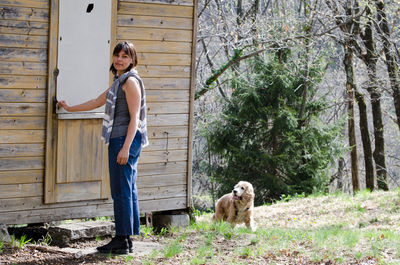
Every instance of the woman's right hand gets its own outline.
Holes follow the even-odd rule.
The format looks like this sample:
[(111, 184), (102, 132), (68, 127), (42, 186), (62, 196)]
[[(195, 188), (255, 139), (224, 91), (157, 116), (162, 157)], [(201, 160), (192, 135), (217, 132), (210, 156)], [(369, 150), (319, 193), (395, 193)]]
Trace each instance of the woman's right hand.
[(71, 106), (69, 106), (65, 100), (60, 100), (62, 101), (58, 101), (58, 105), (59, 105), (65, 109), (66, 111), (70, 111), (71, 110)]

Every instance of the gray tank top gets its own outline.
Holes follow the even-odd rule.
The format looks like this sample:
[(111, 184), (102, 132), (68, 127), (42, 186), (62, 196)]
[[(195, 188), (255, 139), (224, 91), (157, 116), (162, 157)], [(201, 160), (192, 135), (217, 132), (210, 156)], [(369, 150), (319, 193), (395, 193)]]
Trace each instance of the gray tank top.
[(110, 137), (110, 138), (114, 138), (122, 136), (125, 136), (127, 133), (128, 127), (130, 120), (130, 116), (125, 93), (122, 88), (122, 85), (120, 85), (117, 92), (117, 96), (115, 106), (114, 119), (112, 131)]

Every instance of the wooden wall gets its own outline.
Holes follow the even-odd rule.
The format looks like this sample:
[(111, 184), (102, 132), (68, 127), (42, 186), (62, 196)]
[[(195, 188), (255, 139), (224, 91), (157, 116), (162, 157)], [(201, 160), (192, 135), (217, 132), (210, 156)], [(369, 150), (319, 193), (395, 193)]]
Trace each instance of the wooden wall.
[[(41, 222), (71, 218), (112, 215), (112, 206), (110, 200), (98, 200), (70, 203), (43, 205), (43, 197), (46, 113), (48, 58), (49, 20), (50, 0), (3, 0), (0, 5), (0, 223), (11, 224)], [(193, 64), (193, 16), (195, 12), (194, 0), (126, 0), (120, 2), (117, 14), (117, 24), (116, 35), (117, 41), (124, 40), (133, 41), (139, 54), (139, 72), (144, 80), (147, 91), (149, 136), (151, 145), (143, 150), (139, 163), (139, 176), (138, 181), (140, 205), (142, 212), (187, 208), (190, 195), (191, 167), (191, 150), (190, 146), (192, 111), (191, 105), (193, 80), (191, 71)]]

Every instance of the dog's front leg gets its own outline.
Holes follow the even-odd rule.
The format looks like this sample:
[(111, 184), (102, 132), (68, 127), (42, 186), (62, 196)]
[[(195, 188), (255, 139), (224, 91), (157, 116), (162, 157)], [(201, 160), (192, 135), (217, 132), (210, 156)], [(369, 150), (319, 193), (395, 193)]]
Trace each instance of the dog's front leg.
[(246, 227), (252, 230), (253, 231), (257, 230), (256, 229), (255, 225), (254, 227), (254, 222), (252, 217), (250, 217), (246, 219), (245, 223)]
[(236, 219), (237, 215), (236, 208), (234, 204), (232, 204), (232, 205), (229, 209), (229, 211), (227, 221), (228, 222), (230, 223), (232, 227), (235, 227), (236, 223)]

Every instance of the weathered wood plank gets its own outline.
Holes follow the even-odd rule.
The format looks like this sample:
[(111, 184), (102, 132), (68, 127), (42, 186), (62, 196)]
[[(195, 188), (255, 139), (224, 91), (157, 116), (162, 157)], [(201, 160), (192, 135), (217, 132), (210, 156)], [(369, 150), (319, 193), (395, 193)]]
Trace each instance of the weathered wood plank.
[(78, 206), (83, 207), (90, 205), (109, 204), (110, 202), (106, 200), (100, 200), (84, 201), (80, 202), (76, 201), (67, 203), (49, 204), (43, 204), (43, 196), (36, 196), (34, 197), (22, 197), (18, 198), (0, 199), (0, 212), (20, 211), (33, 210), (42, 210), (56, 208), (62, 208), (66, 210), (70, 207), (74, 208)]
[(187, 138), (166, 138), (164, 139), (151, 139), (151, 145), (150, 145), (144, 149), (143, 148), (143, 152), (152, 151), (162, 151), (171, 150), (186, 149), (187, 147), (188, 141), (187, 143)]
[(189, 107), (187, 103), (188, 102), (173, 102), (169, 103), (161, 102), (156, 102), (152, 101), (147, 103), (147, 111), (148, 115), (157, 114), (170, 114), (181, 113), (179, 114), (185, 113), (185, 114), (189, 112)]
[(46, 99), (46, 90), (42, 89), (38, 90), (26, 89), (0, 89), (0, 102), (7, 103), (11, 102), (32, 103), (44, 103)]
[[(4, 133), (14, 134), (17, 132), (14, 130), (44, 130), (45, 128), (45, 123), (46, 121), (44, 117), (0, 117), (0, 127), (3, 131), (1, 132)], [(10, 129), (14, 131), (9, 131)]]
[(150, 30), (147, 28), (141, 28), (121, 27), (117, 27), (117, 39), (122, 39), (145, 40), (150, 40), (167, 41), (188, 42), (192, 43), (192, 31), (190, 30), (162, 29), (157, 29), (155, 28)]
[(57, 172), (57, 183), (73, 182), (99, 180), (103, 179), (105, 173), (102, 169), (102, 165), (104, 152), (104, 146), (101, 140), (101, 120), (60, 120), (58, 130), (57, 159), (58, 157)]
[(37, 197), (19, 198), (10, 198), (0, 199), (0, 214), (1, 212), (14, 211), (20, 211), (36, 209), (38, 208), (38, 206), (42, 204), (43, 200), (42, 196), (35, 196)]
[[(176, 42), (160, 41), (156, 40), (156, 41), (134, 40), (130, 39), (130, 38), (134, 38), (134, 36), (129, 36), (131, 37), (128, 39), (125, 39), (130, 41), (134, 44), (135, 48), (138, 52), (159, 53), (172, 54), (176, 53), (181, 54), (191, 54), (191, 48), (192, 44), (188, 42)], [(140, 60), (139, 63), (141, 63)]]
[(14, 6), (29, 7), (44, 8), (48, 8), (49, 6), (49, 1), (47, 0), (2, 0), (2, 4), (5, 5)]
[(43, 169), (44, 167), (44, 161), (43, 157), (15, 157), (11, 158), (2, 158), (0, 161), (0, 171), (18, 170), (39, 169)]
[(139, 65), (138, 68), (139, 73), (140, 73), (143, 78), (153, 78), (164, 77), (183, 78), (190, 77), (190, 75), (191, 71), (189, 66), (155, 66)]
[(42, 36), (24, 35), (2, 34), (0, 34), (0, 47), (9, 47), (30, 48), (47, 48), (48, 44), (48, 36)]
[(0, 46), (0, 60), (8, 61), (12, 61), (16, 62), (20, 61), (25, 62), (47, 62), (47, 50), (45, 49), (38, 49), (16, 48), (12, 47), (8, 48), (1, 48)]
[[(184, 196), (183, 192), (185, 193), (186, 186), (185, 182), (186, 178), (185, 174), (174, 174), (176, 175), (139, 177), (138, 179), (139, 199), (141, 201), (152, 199), (171, 198), (171, 196), (175, 198)], [(20, 211), (36, 209), (47, 209), (57, 207), (64, 207), (68, 206), (72, 207), (85, 204), (100, 204), (98, 203), (106, 204), (110, 201), (72, 202), (60, 204), (43, 204), (43, 197), (39, 196), (36, 197), (26, 197), (6, 198), (0, 200), (0, 212)], [(14, 187), (14, 192), (17, 183), (12, 182), (12, 187)]]
[[(15, 224), (38, 223), (77, 218), (90, 218), (98, 216), (113, 216), (113, 207), (110, 201), (105, 202), (100, 200), (97, 204), (93, 204), (81, 202), (60, 204), (49, 204), (51, 208), (41, 209), (32, 209), (21, 211), (7, 211), (0, 214), (0, 222), (6, 224)], [(140, 210), (142, 213), (149, 212), (173, 210), (186, 209), (187, 201), (186, 197), (177, 197), (179, 198), (174, 198), (155, 200), (147, 200), (141, 201), (139, 197)], [(0, 205), (2, 205), (5, 200), (0, 200)], [(32, 199), (38, 201), (38, 198), (32, 197)]]
[(0, 7), (0, 17), (1, 19), (12, 20), (23, 20), (28, 21), (47, 22), (49, 18), (49, 12), (48, 8), (31, 8), (27, 7), (9, 6), (2, 6), (4, 7)]
[(0, 34), (9, 34), (30, 35), (34, 35), (47, 36), (48, 32), (48, 23), (44, 22), (19, 21), (1, 20), (0, 21)]
[(128, 15), (119, 15), (118, 18), (117, 26), (122, 27), (137, 27), (152, 28), (175, 29), (184, 29), (191, 30), (193, 26), (193, 18), (186, 18), (166, 17), (154, 16)]
[(38, 75), (45, 76), (47, 73), (47, 63), (35, 62), (14, 62), (0, 61), (0, 74), (5, 74), (32, 75)]
[(44, 170), (27, 170), (23, 171), (19, 170), (20, 171), (0, 171), (0, 185), (7, 184), (15, 184), (34, 183), (43, 183)]
[(141, 160), (139, 160), (138, 169), (138, 175), (142, 177), (144, 176), (165, 175), (181, 173), (186, 173), (187, 171), (187, 162), (182, 161), (182, 162), (157, 163), (147, 164), (141, 163)]
[[(143, 78), (143, 81), (145, 85), (147, 91), (154, 89), (159, 90), (164, 90), (169, 89), (167, 90), (173, 89), (171, 90), (189, 89), (190, 87), (190, 79), (188, 78)], [(1, 83), (1, 79), (0, 77), (0, 81)]]
[[(0, 143), (43, 143), (45, 140), (45, 131), (43, 130), (8, 130), (0, 129)], [(0, 166), (1, 170), (6, 170), (1, 167)], [(13, 168), (17, 170), (19, 168)]]
[(55, 71), (57, 67), (58, 36), (59, 12), (59, 1), (54, 1), (52, 0), (49, 11), (49, 22), (48, 53), (47, 92), (47, 103), (46, 136), (46, 145), (45, 164), (46, 162), (44, 185), (44, 203), (55, 203), (55, 191), (57, 168), (57, 160), (53, 158), (57, 156), (57, 120), (52, 115), (52, 111), (55, 106), (52, 100), (56, 95), (56, 76)]
[(187, 6), (179, 6), (167, 5), (148, 3), (135, 3), (121, 2), (120, 10), (118, 10), (118, 14), (138, 15), (153, 16), (176, 17), (180, 17), (193, 18), (193, 7)]
[(41, 144), (0, 144), (0, 158), (9, 157), (15, 157), (34, 156), (43, 156), (44, 154), (44, 148), (45, 148), (43, 143), (39, 143)]
[(187, 137), (188, 135), (188, 127), (186, 126), (162, 126), (156, 127), (151, 124), (148, 124), (148, 131), (149, 139), (158, 139), (162, 138), (163, 139), (167, 137), (167, 134), (169, 138), (182, 137)]
[(33, 183), (29, 184), (18, 184), (0, 185), (0, 199), (5, 199), (9, 198), (22, 197), (37, 196), (41, 196), (43, 193), (43, 187), (42, 183)]
[(192, 146), (194, 131), (194, 108), (195, 102), (196, 80), (195, 82), (196, 74), (196, 58), (197, 54), (196, 50), (197, 46), (197, 42), (195, 40), (197, 40), (198, 16), (198, 0), (194, 0), (194, 6), (193, 10), (194, 14), (193, 25), (193, 34), (192, 38), (194, 41), (192, 43), (192, 58), (191, 73), (190, 92), (189, 115), (189, 120), (188, 141), (190, 144), (188, 145), (187, 174), (187, 190), (186, 199), (187, 197), (186, 206), (188, 208), (192, 206), (192, 168), (193, 144)]
[(0, 103), (0, 116), (44, 116), (46, 115), (47, 105), (44, 103)]
[(165, 162), (163, 163), (182, 161), (187, 161), (187, 150), (178, 150), (158, 151), (148, 151), (144, 150), (141, 154), (140, 159), (140, 163), (144, 164), (147, 163), (158, 163)]
[(101, 190), (101, 181), (96, 181), (92, 182), (80, 182), (76, 183), (56, 184), (56, 202), (66, 202), (88, 200), (99, 199)]
[(156, 114), (154, 115), (148, 115), (147, 120), (148, 118), (148, 125), (155, 126), (181, 126), (188, 125), (189, 114), (164, 114), (166, 115), (160, 114)]
[(134, 2), (151, 3), (157, 3), (171, 5), (184, 5), (193, 6), (194, 4), (193, 0), (122, 0), (125, 2)]
[[(154, 89), (146, 91), (146, 96), (147, 102), (151, 103), (154, 102), (164, 102), (167, 104), (169, 104), (165, 102), (184, 102), (188, 103), (189, 101), (189, 90), (157, 90)], [(171, 107), (175, 106), (172, 104), (170, 104)], [(174, 112), (177, 113), (179, 112)]]
[(174, 210), (185, 209), (187, 204), (187, 200), (186, 197), (178, 197), (176, 198), (165, 199), (155, 200), (149, 200), (141, 201), (139, 202), (140, 206), (140, 211), (144, 213), (145, 212), (152, 212), (163, 211)]
[[(8, 75), (0, 75), (0, 89), (1, 87), (0, 93), (2, 93), (2, 90), (5, 89), (43, 89), (47, 87), (47, 78), (43, 76), (28, 76)], [(17, 97), (22, 97), (25, 92), (20, 91), (20, 96)], [(1, 94), (0, 99), (1, 101), (4, 94)], [(32, 94), (27, 97), (31, 98)]]
[(177, 186), (163, 186), (148, 188), (143, 188), (138, 190), (138, 197), (142, 200), (153, 200), (164, 199), (174, 197), (182, 197), (186, 196), (186, 185), (179, 185)]
[(186, 173), (180, 173), (178, 174), (163, 175), (147, 176), (139, 176), (137, 180), (137, 185), (139, 190), (143, 188), (156, 187), (170, 186), (177, 185), (186, 185)]
[[(189, 54), (174, 54), (152, 53), (138, 53), (138, 57), (140, 64), (147, 65), (166, 65), (183, 66), (187, 66), (191, 64), (191, 55)], [(0, 59), (1, 57), (1, 48), (0, 50)]]
[(44, 209), (37, 209), (22, 211), (10, 211), (0, 215), (0, 222), (7, 224), (21, 224), (42, 222), (46, 222), (69, 219), (80, 218), (90, 218), (98, 216), (113, 216), (113, 208), (111, 203), (95, 204), (89, 204), (85, 203), (77, 206), (69, 205), (62, 207), (58, 204), (51, 205), (52, 208)]
[[(185, 174), (173, 174), (175, 175), (139, 177), (137, 182), (139, 193), (139, 200), (142, 201), (152, 199), (156, 199), (176, 197), (183, 197), (186, 187), (185, 182), (186, 178)], [(47, 209), (56, 207), (77, 206), (77, 204), (81, 204), (84, 202), (70, 202), (70, 203), (43, 205), (43, 197), (39, 196), (33, 198), (29, 192), (22, 197), (0, 199), (0, 212), (20, 211), (36, 209)], [(107, 201), (93, 201), (89, 203), (87, 202), (84, 204), (89, 204), (110, 203)], [(12, 188), (14, 189), (14, 193), (18, 194), (15, 190), (18, 189), (17, 183), (12, 182)], [(0, 183), (4, 185), (9, 183)], [(0, 182), (2, 179), (0, 176)]]

